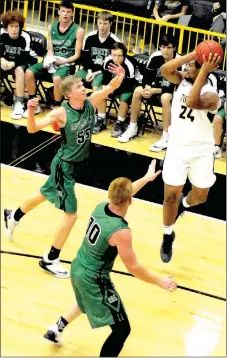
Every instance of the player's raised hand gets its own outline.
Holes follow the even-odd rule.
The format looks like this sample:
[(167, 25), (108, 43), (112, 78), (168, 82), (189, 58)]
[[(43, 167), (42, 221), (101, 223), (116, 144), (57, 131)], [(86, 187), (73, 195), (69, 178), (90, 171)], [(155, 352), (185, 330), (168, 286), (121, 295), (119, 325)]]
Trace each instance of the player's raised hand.
[(203, 56), (203, 62), (202, 69), (203, 69), (207, 72), (211, 72), (215, 70), (219, 65), (221, 61), (222, 58), (220, 56), (219, 57), (217, 53), (213, 55), (211, 52), (210, 54), (207, 61), (204, 55)]
[(120, 65), (110, 64), (108, 67), (108, 71), (115, 75), (116, 76), (124, 77), (125, 76), (125, 72), (124, 68)]
[(161, 280), (160, 285), (158, 285), (162, 288), (171, 292), (175, 291), (177, 288), (177, 283), (174, 279), (173, 281), (173, 276), (170, 276), (166, 277), (162, 279)]
[(148, 180), (146, 181), (151, 181), (155, 180), (156, 177), (161, 174), (161, 170), (160, 170), (156, 172), (155, 173), (156, 162), (155, 158), (153, 161), (152, 159), (150, 166), (149, 164), (148, 170), (144, 177)]
[(30, 99), (27, 103), (27, 108), (34, 109), (34, 110), (38, 107), (39, 103), (38, 99), (37, 98), (34, 98)]

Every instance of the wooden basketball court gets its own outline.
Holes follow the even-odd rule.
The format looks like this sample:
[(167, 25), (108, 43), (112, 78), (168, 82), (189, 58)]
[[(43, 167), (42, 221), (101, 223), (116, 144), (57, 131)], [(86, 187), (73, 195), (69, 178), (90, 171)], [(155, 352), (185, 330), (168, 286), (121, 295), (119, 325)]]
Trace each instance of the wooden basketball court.
[[(159, 256), (159, 250), (162, 238), (162, 207), (135, 198), (127, 216), (134, 238), (134, 245), (141, 264), (164, 275), (173, 273), (181, 287), (173, 294), (123, 274), (126, 270), (118, 258), (113, 269), (122, 273), (112, 273), (113, 280), (125, 304), (132, 327), (132, 332), (121, 354), (123, 356), (134, 356), (138, 355), (154, 357), (161, 356), (226, 356), (226, 311), (225, 294), (226, 290), (225, 265), (225, 222), (211, 218), (188, 213), (177, 222), (176, 227), (177, 236), (173, 260), (168, 264), (162, 263)], [(15, 232), (14, 242), (8, 242), (4, 233), (3, 216), (1, 224), (2, 231), (1, 240), (2, 280), (1, 284), (2, 302), (2, 356), (97, 356), (109, 331), (108, 327), (92, 331), (85, 316), (79, 318), (65, 329), (64, 336), (64, 345), (60, 348), (53, 345), (42, 337), (47, 327), (55, 322), (68, 308), (74, 299), (70, 281), (55, 278), (42, 271), (38, 265), (38, 258), (49, 249), (55, 229), (62, 214), (49, 203), (45, 203), (24, 217)], [(2, 208), (17, 208), (23, 198), (28, 197), (44, 183), (46, 176), (18, 168), (2, 165)], [(72, 261), (82, 241), (90, 212), (97, 203), (107, 199), (106, 191), (77, 184), (76, 191), (79, 201), (79, 217), (63, 250), (61, 260)]]

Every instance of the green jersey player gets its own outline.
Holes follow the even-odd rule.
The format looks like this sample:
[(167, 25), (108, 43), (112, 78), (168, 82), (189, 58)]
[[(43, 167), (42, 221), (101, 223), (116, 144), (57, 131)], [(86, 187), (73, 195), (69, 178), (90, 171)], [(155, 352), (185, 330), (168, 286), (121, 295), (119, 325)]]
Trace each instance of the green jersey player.
[(103, 344), (100, 354), (101, 357), (117, 357), (123, 347), (125, 341), (130, 333), (130, 324), (122, 301), (111, 280), (110, 275), (115, 259), (118, 254), (128, 270), (132, 274), (136, 277), (148, 283), (155, 284), (166, 290), (173, 291), (176, 289), (176, 282), (170, 277), (162, 278), (144, 268), (138, 261), (132, 245), (132, 235), (125, 217), (129, 207), (132, 202), (132, 197), (147, 183), (154, 180), (160, 172), (155, 173), (155, 160), (153, 160), (146, 175), (133, 183), (128, 178), (117, 178), (110, 185), (108, 191), (109, 202), (105, 202), (98, 205), (91, 214), (84, 239), (75, 259), (73, 261), (71, 267), (71, 281), (76, 298), (76, 302), (68, 313), (60, 317), (56, 324), (49, 328), (44, 337), (55, 343), (61, 343), (61, 333), (65, 327), (82, 313), (86, 314), (92, 328), (97, 328), (105, 326), (110, 326), (112, 332)]
[(84, 160), (89, 156), (89, 147), (95, 119), (95, 109), (100, 101), (111, 93), (120, 86), (125, 75), (124, 69), (120, 66), (114, 65), (110, 65), (108, 70), (116, 76), (104, 89), (94, 92), (88, 99), (86, 96), (86, 90), (80, 78), (75, 75), (69, 76), (62, 81), (60, 89), (62, 94), (68, 98), (68, 104), (63, 103), (61, 107), (52, 110), (45, 118), (35, 121), (35, 111), (38, 105), (38, 100), (34, 98), (28, 101), (28, 119), (27, 126), (28, 132), (33, 133), (55, 122), (59, 125), (62, 135), (62, 145), (52, 162), (51, 167), (51, 174), (46, 182), (41, 188), (40, 192), (24, 202), (16, 211), (6, 209), (4, 212), (6, 231), (9, 240), (12, 240), (14, 230), (20, 219), (28, 212), (44, 201), (48, 200), (64, 212), (63, 221), (56, 232), (53, 244), (49, 253), (45, 255), (40, 262), (40, 266), (45, 270), (57, 277), (64, 278), (69, 277), (69, 273), (63, 269), (58, 259), (62, 248), (69, 235), (72, 228), (77, 218), (77, 202), (74, 190), (75, 178), (76, 175), (83, 165)]

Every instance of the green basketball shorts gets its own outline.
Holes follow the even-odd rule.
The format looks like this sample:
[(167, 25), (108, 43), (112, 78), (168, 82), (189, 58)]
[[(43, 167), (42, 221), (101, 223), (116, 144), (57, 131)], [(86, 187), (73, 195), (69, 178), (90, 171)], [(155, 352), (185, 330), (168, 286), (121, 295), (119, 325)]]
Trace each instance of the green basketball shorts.
[(109, 274), (103, 274), (101, 275), (97, 272), (87, 269), (78, 263), (78, 259), (74, 259), (71, 266), (71, 281), (78, 305), (81, 311), (86, 314), (92, 328), (97, 328), (117, 323), (122, 321), (128, 319), (123, 303), (112, 282)]
[(74, 188), (75, 181), (80, 172), (83, 171), (84, 165), (82, 164), (86, 164), (86, 160), (82, 162), (74, 163), (67, 162), (62, 160), (58, 152), (51, 163), (51, 173), (48, 179), (44, 185), (40, 189), (42, 195), (48, 200), (55, 205), (55, 207), (68, 213), (73, 213), (77, 212), (77, 201)]
[(75, 65), (71, 66), (64, 66), (57, 68), (55, 73), (51, 74), (50, 72), (49, 74), (47, 69), (43, 67), (43, 62), (40, 62), (28, 68), (28, 69), (34, 73), (35, 78), (37, 78), (45, 76), (45, 80), (48, 81), (52, 82), (52, 78), (56, 76), (58, 76), (62, 79), (63, 79), (68, 76), (75, 73)]

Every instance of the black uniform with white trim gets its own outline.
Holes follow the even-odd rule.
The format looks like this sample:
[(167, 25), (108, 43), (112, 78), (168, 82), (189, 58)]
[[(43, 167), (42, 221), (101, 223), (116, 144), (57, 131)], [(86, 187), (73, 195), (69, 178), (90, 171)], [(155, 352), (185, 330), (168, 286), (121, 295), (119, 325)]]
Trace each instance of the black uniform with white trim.
[(6, 60), (12, 62), (10, 61), (15, 62), (15, 67), (22, 65), (24, 66), (29, 65), (29, 60), (31, 59), (30, 54), (30, 50), (31, 40), (30, 36), (26, 31), (22, 31), (20, 36), (16, 39), (12, 39), (4, 28), (2, 28), (1, 31), (1, 45), (0, 47), (1, 57), (5, 58)]
[(98, 71), (103, 69), (104, 60), (111, 52), (112, 47), (115, 42), (122, 42), (112, 33), (110, 33), (106, 40), (102, 42), (99, 37), (99, 32), (97, 31), (93, 31), (86, 36), (84, 40), (84, 46), (83, 48), (84, 52), (83, 65), (85, 69), (86, 70), (91, 69), (93, 73), (94, 72)]

